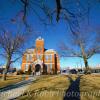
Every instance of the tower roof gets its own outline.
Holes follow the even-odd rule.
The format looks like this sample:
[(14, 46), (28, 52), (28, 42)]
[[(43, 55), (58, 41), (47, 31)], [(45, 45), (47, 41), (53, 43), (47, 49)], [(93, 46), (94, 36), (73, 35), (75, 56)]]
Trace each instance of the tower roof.
[(44, 40), (40, 35), (36, 40)]

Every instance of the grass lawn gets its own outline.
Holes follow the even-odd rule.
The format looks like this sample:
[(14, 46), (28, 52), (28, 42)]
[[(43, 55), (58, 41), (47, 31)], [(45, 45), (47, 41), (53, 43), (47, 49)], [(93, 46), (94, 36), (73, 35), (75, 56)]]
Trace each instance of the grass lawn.
[(57, 75), (49, 75), (45, 76), (42, 76), (37, 80), (34, 82), (33, 83), (29, 88), (29, 90), (27, 90), (27, 92), (22, 96), (17, 99), (20, 100), (62, 100), (64, 95), (65, 90), (69, 87), (69, 82), (66, 77), (67, 76)]
[(81, 77), (80, 84), (81, 100), (100, 100), (100, 75), (85, 75)]
[[(55, 75), (49, 75), (45, 76), (42, 76), (32, 83), (29, 88), (22, 96), (18, 97), (18, 100), (63, 100), (63, 99), (65, 92), (69, 87), (70, 86), (70, 82), (67, 76), (63, 75), (57, 75), (59, 76)], [(80, 100), (100, 100), (100, 75), (83, 75), (80, 79), (79, 90), (80, 88)], [(78, 75), (70, 75), (71, 79), (75, 81), (77, 79)], [(93, 93), (95, 94), (92, 94)]]
[(13, 84), (21, 81), (22, 79), (23, 78), (19, 75), (7, 75), (7, 80), (5, 81), (2, 80), (2, 76), (0, 76), (0, 88), (5, 87), (5, 86)]

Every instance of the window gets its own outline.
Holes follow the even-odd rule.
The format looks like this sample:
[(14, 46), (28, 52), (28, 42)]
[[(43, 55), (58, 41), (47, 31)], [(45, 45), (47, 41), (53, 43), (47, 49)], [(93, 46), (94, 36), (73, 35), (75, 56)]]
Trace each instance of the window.
[(40, 51), (42, 51), (42, 47), (40, 47)]
[(25, 71), (28, 71), (28, 64), (25, 64)]
[(37, 59), (43, 60), (42, 59), (42, 55), (37, 55)]
[(32, 55), (27, 54), (26, 59), (27, 63), (29, 61), (32, 61)]
[(48, 54), (50, 55), (45, 55), (45, 57), (46, 61), (51, 60), (52, 60), (52, 55)]
[(38, 51), (38, 48), (36, 48), (36, 51)]
[(52, 64), (50, 64), (50, 69), (52, 69)]
[(26, 55), (26, 63), (28, 60), (28, 55)]
[(50, 66), (50, 73), (52, 73), (52, 64), (48, 65)]
[(42, 47), (38, 47), (37, 46), (36, 51), (40, 51), (41, 52), (42, 51)]
[(37, 55), (37, 59), (39, 59), (39, 55)]
[(48, 60), (52, 60), (52, 55), (50, 53), (49, 55), (45, 55), (46, 62)]
[(47, 72), (49, 72), (50, 66), (51, 65), (47, 64)]
[(52, 60), (52, 55), (49, 55), (49, 59)]
[(46, 62), (49, 58), (48, 55), (45, 55)]
[(29, 55), (29, 61), (32, 61), (32, 55)]

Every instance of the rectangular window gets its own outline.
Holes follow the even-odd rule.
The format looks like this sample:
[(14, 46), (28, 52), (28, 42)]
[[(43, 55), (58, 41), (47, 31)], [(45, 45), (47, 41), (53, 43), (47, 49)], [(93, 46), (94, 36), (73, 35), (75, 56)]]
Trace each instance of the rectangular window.
[(50, 64), (50, 69), (52, 69), (52, 64)]
[(25, 65), (25, 71), (28, 71), (28, 66), (30, 65), (26, 64)]
[(30, 56), (26, 55), (26, 62), (28, 62), (28, 57)]
[(52, 64), (48, 65), (50, 66), (50, 73), (52, 73)]
[(48, 55), (45, 55), (46, 62), (47, 61), (48, 61), (49, 58)]
[(52, 60), (52, 55), (49, 55), (49, 59)]
[(42, 59), (42, 55), (41, 54), (37, 54), (37, 59), (43, 60)]
[(31, 61), (32, 61), (32, 55), (27, 54), (26, 57), (26, 62)]
[(32, 55), (29, 55), (29, 61), (32, 61)]
[(39, 55), (37, 55), (37, 59), (39, 59)]
[(48, 64), (47, 64), (47, 71), (48, 73), (50, 69), (50, 65)]

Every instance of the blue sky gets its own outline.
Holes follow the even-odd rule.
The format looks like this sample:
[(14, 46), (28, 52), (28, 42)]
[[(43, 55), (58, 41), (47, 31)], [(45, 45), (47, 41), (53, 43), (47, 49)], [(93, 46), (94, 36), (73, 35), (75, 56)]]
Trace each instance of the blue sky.
[[(43, 25), (37, 17), (38, 16), (31, 14), (33, 13), (29, 13), (28, 17), (29, 22), (34, 30), (37, 32), (41, 33), (40, 36), (42, 36), (44, 38), (45, 42), (45, 48), (51, 49), (55, 49), (55, 50), (59, 51), (59, 46), (60, 42), (65, 41), (67, 42), (69, 40), (69, 36), (68, 35), (70, 32), (68, 25), (68, 23), (63, 22), (65, 21), (59, 21), (57, 24), (56, 21), (54, 25), (47, 26), (47, 27)], [(8, 24), (7, 20), (10, 18), (14, 17), (19, 10), (23, 8), (22, 7), (21, 4), (15, 4), (13, 5), (9, 3), (9, 0), (0, 0), (1, 4), (0, 2), (0, 17), (3, 18), (0, 22), (1, 23), (3, 23), (0, 25), (3, 25), (12, 30), (16, 31), (16, 28), (12, 25)], [(82, 63), (83, 66), (83, 62), (82, 59), (78, 58), (70, 58), (66, 57), (68, 58), (60, 58), (60, 63), (62, 68), (67, 67), (73, 67), (73, 68), (77, 66), (78, 65), (79, 67)], [(100, 6), (98, 5), (96, 5), (92, 10), (90, 18), (90, 21), (93, 26), (100, 26)], [(96, 55), (94, 56), (90, 59), (89, 60), (89, 65), (94, 66), (98, 64), (100, 64), (100, 55)], [(50, 6), (54, 6), (55, 4), (56, 3), (52, 4), (51, 5), (52, 1), (53, 0), (48, 0), (50, 4)], [(33, 39), (30, 45), (34, 45), (35, 40)], [(16, 65), (20, 66), (20, 63), (16, 63)], [(82, 0), (85, 1), (87, 0)], [(41, 16), (43, 16), (42, 14)]]

